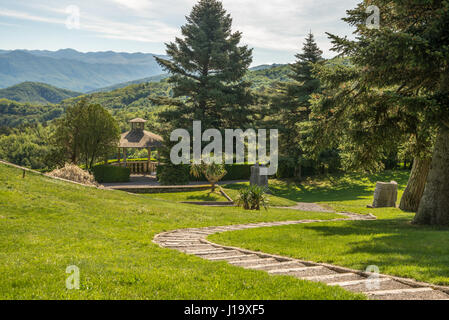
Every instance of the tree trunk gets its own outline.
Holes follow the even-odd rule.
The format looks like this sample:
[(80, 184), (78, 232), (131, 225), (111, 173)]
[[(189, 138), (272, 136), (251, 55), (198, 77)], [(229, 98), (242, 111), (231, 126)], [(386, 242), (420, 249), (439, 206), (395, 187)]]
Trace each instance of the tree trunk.
[(449, 128), (445, 127), (442, 127), (437, 138), (430, 170), (422, 199), (417, 213), (414, 219), (413, 223), (418, 224), (432, 225), (449, 226)]
[(413, 162), (413, 166), (407, 186), (402, 196), (399, 208), (404, 211), (411, 212), (417, 212), (425, 187), (431, 163), (431, 158), (423, 159), (419, 158), (415, 158)]

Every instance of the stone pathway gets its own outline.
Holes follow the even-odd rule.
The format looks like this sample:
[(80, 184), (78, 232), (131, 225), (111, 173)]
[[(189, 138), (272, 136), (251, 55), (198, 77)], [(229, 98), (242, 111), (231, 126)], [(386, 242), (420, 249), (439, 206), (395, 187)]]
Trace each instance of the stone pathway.
[(375, 220), (376, 216), (345, 213), (337, 213), (344, 217), (331, 220), (306, 220), (248, 224), (216, 227), (182, 229), (158, 234), (153, 241), (161, 247), (175, 249), (184, 253), (198, 256), (211, 261), (226, 261), (232, 265), (255, 270), (262, 270), (274, 275), (287, 275), (306, 280), (320, 282), (333, 286), (339, 286), (353, 292), (366, 294), (369, 299), (388, 300), (449, 300), (449, 287), (443, 287), (392, 276), (380, 274), (373, 277), (373, 274), (327, 264), (305, 261), (232, 247), (215, 244), (206, 240), (208, 235), (229, 231), (241, 230), (253, 228), (334, 221), (355, 220)]

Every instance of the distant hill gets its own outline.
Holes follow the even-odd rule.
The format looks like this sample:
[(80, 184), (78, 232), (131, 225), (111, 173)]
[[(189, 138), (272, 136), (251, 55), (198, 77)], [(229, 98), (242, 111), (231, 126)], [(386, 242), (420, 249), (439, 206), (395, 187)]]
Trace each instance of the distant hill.
[(57, 87), (80, 92), (85, 92), (141, 78), (149, 77), (164, 73), (156, 61), (153, 54), (137, 53), (97, 52), (82, 53), (72, 49), (66, 49), (57, 51), (32, 51), (24, 50), (0, 51), (0, 88), (5, 88), (25, 81), (40, 82), (46, 83)]
[(0, 99), (7, 99), (19, 102), (27, 103), (42, 104), (55, 104), (60, 102), (63, 100), (81, 95), (81, 93), (76, 92), (64, 89), (57, 88), (53, 86), (47, 84), (35, 82), (24, 82), (5, 89), (0, 89)]
[(283, 64), (271, 64), (273, 65), (263, 64), (265, 65), (254, 66), (256, 67), (252, 67), (248, 70), (253, 71), (257, 71), (262, 70), (269, 69), (277, 67), (284, 66)]
[[(153, 82), (157, 82), (167, 78), (171, 75), (168, 74), (160, 74), (162, 75), (158, 75), (135, 80), (117, 84), (103, 88), (93, 90), (87, 93), (103, 92), (107, 92), (122, 88), (129, 86), (133, 84), (139, 84)], [(271, 65), (262, 65), (250, 68), (249, 70), (252, 71), (257, 71), (268, 70), (274, 68), (282, 67), (286, 65), (278, 64), (273, 64)]]
[[(134, 82), (149, 80), (150, 81), (128, 85), (124, 87), (119, 87), (124, 84), (119, 84), (117, 89), (109, 91), (106, 90), (82, 95), (66, 99), (55, 105), (39, 105), (27, 103), (21, 103), (14, 101), (4, 99), (0, 99), (0, 126), (15, 127), (20, 125), (47, 121), (60, 117), (66, 107), (75, 103), (81, 99), (86, 98), (92, 103), (99, 103), (110, 111), (119, 122), (122, 130), (128, 128), (128, 123), (124, 120), (129, 118), (128, 115), (138, 116), (143, 117), (148, 119), (154, 111), (155, 113), (159, 107), (154, 105), (149, 98), (160, 96), (168, 96), (171, 94), (172, 86), (165, 78), (157, 82), (155, 77), (145, 78)], [(274, 87), (278, 81), (290, 81), (289, 74), (290, 73), (288, 65), (282, 65), (269, 68), (262, 68), (256, 71), (249, 71), (244, 79), (253, 82), (253, 89), (257, 92), (263, 92), (265, 89)]]
[(87, 93), (104, 92), (109, 92), (118, 89), (126, 87), (134, 84), (138, 84), (154, 82), (158, 82), (169, 77), (169, 74), (160, 74), (162, 75), (158, 75), (141, 79), (139, 79), (122, 83), (121, 83), (103, 88), (97, 89), (91, 91)]
[(55, 105), (36, 105), (28, 103), (20, 103), (15, 101), (4, 99), (0, 99), (0, 127), (16, 127), (21, 125), (37, 123), (42, 123), (59, 117), (63, 114), (64, 110), (62, 107)]

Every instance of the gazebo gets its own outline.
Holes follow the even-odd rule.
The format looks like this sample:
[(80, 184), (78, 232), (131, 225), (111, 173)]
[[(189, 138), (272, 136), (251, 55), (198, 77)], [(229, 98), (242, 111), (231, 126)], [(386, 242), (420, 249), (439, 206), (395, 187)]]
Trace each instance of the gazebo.
[[(145, 119), (137, 118), (130, 121), (131, 125), (131, 130), (122, 134), (120, 140), (118, 148), (118, 165), (128, 167), (133, 174), (140, 173), (144, 174), (156, 172), (156, 166), (159, 165), (159, 149), (163, 143), (162, 137), (151, 132), (144, 130), (146, 121)], [(148, 149), (148, 161), (127, 161), (127, 148)], [(158, 151), (158, 163), (151, 162), (151, 153), (154, 148)], [(121, 153), (123, 154), (124, 163), (121, 162)]]

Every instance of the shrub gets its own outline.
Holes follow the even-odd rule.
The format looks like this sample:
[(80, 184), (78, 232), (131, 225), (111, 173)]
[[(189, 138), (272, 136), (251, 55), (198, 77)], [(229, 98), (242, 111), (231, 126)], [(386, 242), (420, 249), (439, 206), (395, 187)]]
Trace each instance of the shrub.
[(211, 185), (211, 191), (214, 192), (216, 183), (222, 179), (226, 175), (227, 171), (225, 170), (225, 166), (222, 164), (210, 163), (212, 164), (207, 164), (203, 162), (199, 165), (193, 164), (190, 168), (190, 174), (198, 178), (204, 176)]
[[(226, 181), (235, 180), (249, 180), (251, 173), (251, 166), (253, 166), (253, 164), (230, 164), (232, 165), (225, 164), (224, 167), (227, 173), (226, 174), (226, 175), (221, 179)], [(190, 178), (189, 176), (190, 181), (203, 181), (207, 180), (202, 173), (199, 177), (197, 177), (192, 174), (190, 174)]]
[(269, 204), (268, 197), (266, 193), (266, 188), (256, 185), (250, 185), (250, 186), (240, 189), (236, 200), (236, 204), (242, 207), (246, 210), (260, 210), (262, 205), (267, 211)]
[(92, 168), (93, 174), (97, 182), (102, 183), (125, 182), (129, 182), (130, 178), (130, 169), (128, 168), (116, 166), (101, 165), (97, 165)]
[(56, 177), (76, 182), (87, 185), (93, 186), (97, 185), (94, 178), (89, 172), (85, 171), (76, 165), (72, 164), (65, 164), (65, 166), (61, 168), (51, 171), (48, 175), (52, 177)]
[(185, 165), (174, 165), (169, 163), (162, 166), (157, 166), (157, 178), (160, 184), (165, 185), (185, 185), (189, 183), (189, 166)]
[(231, 165), (225, 165), (225, 169), (227, 173), (223, 178), (223, 180), (249, 180), (251, 175), (251, 166), (253, 166), (253, 164), (233, 164)]

